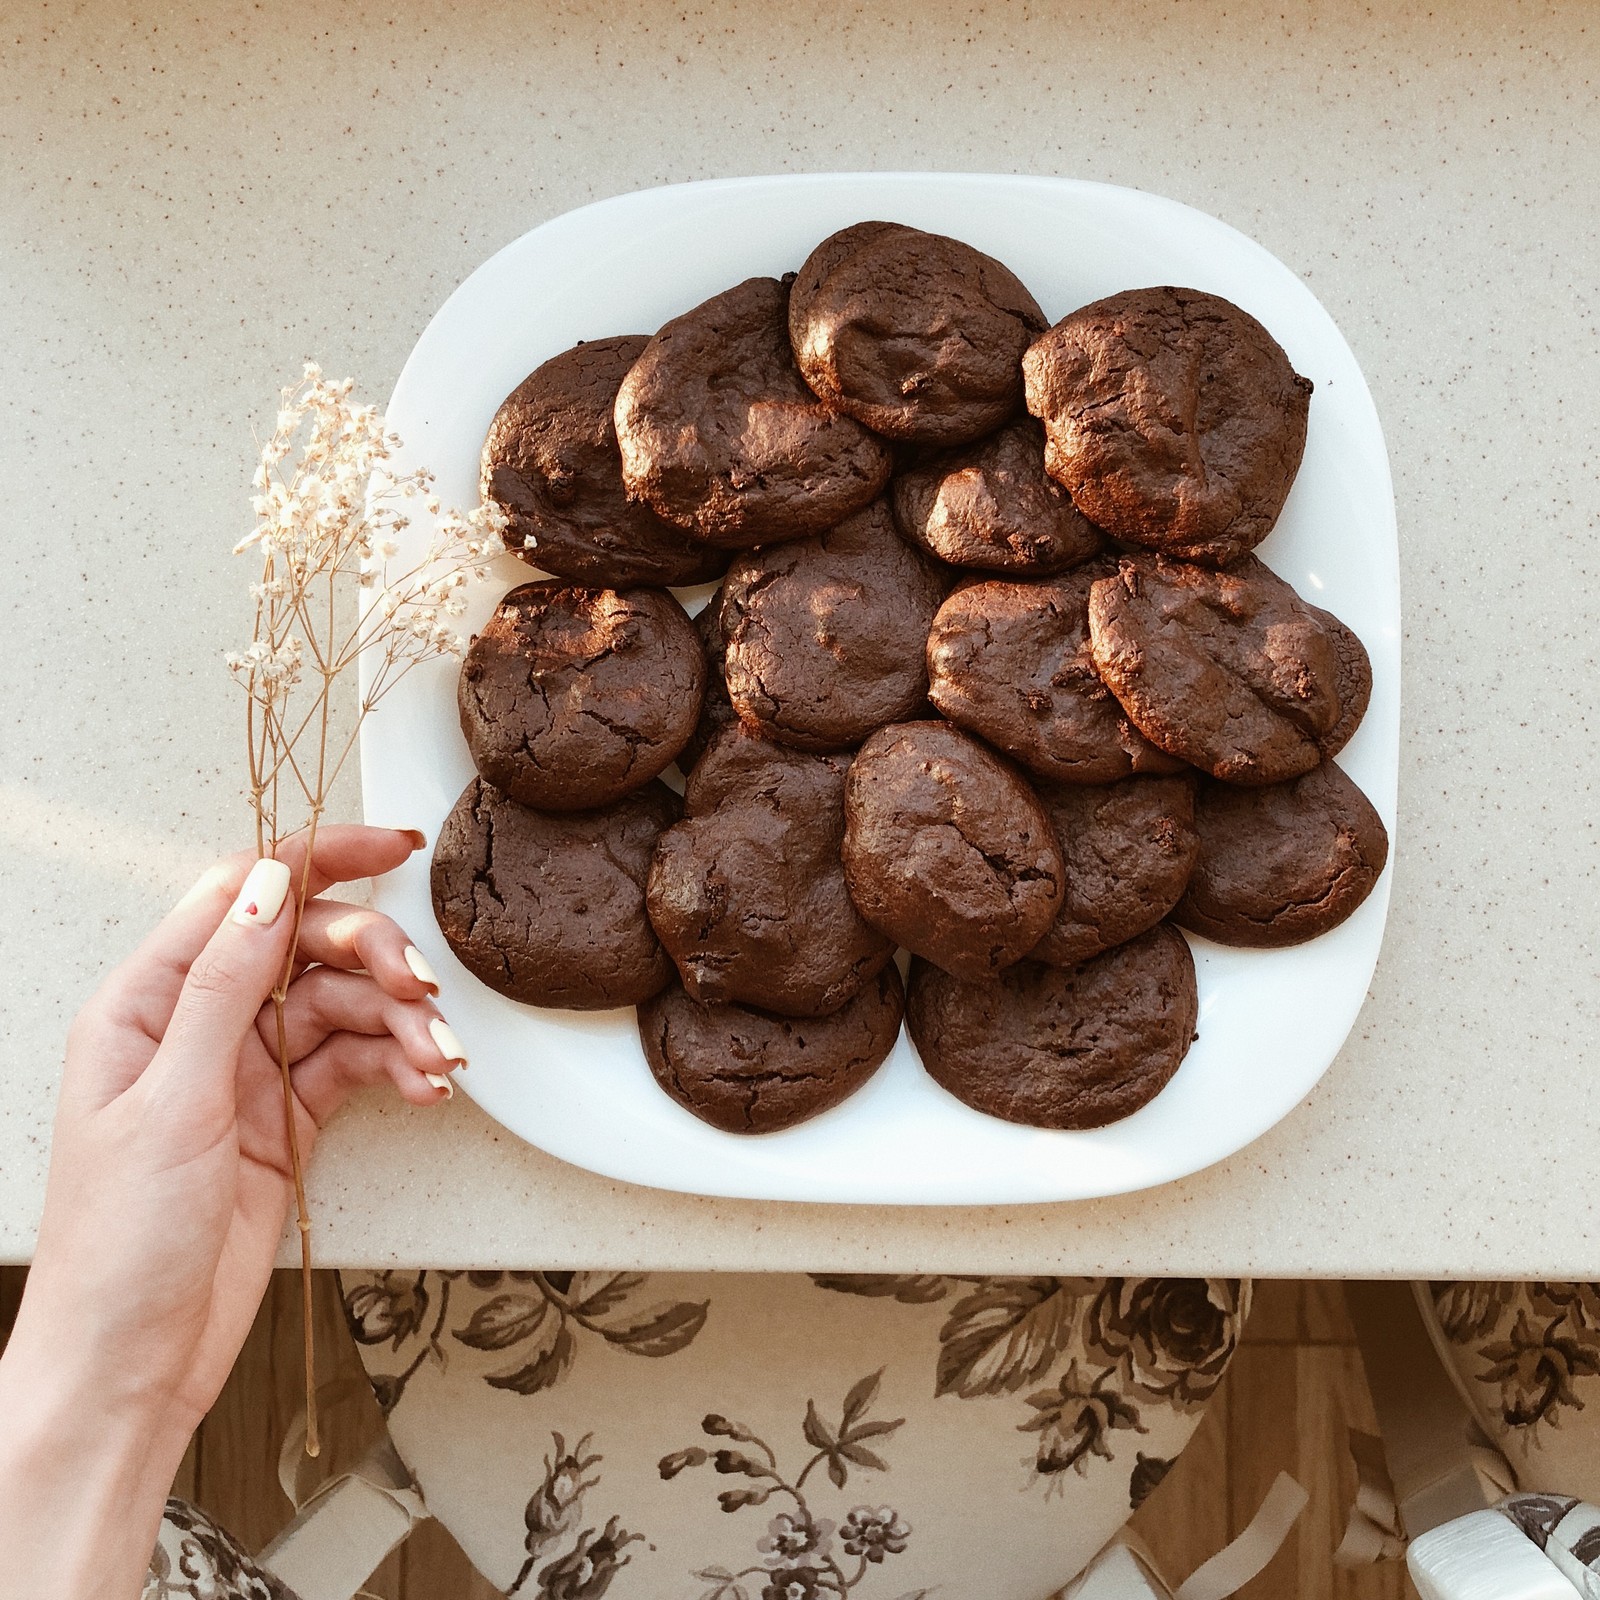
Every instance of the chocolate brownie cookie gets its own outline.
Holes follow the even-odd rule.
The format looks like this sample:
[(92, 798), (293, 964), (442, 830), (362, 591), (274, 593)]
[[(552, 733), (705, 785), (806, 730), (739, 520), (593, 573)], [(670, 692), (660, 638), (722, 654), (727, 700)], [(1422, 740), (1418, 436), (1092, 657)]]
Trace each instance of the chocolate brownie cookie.
[(1278, 517), (1303, 455), (1312, 383), (1295, 373), (1284, 351), (1257, 320), (1225, 299), (1189, 289), (1162, 287), (1128, 291), (1079, 308), (1032, 345), (1023, 359), (1028, 409), (1043, 420), (1047, 437), (1046, 466), (1089, 519), (1119, 539), (1212, 565), (1228, 565), (1268, 536)]
[(705, 652), (707, 665), (706, 685), (699, 719), (693, 733), (679, 753), (677, 759), (680, 770), (687, 776), (722, 729), (739, 721), (729, 699), (725, 677), (725, 646), (719, 620), (721, 592), (719, 590), (693, 619), (696, 633)]
[(1063, 864), (1053, 828), (1038, 799), (1015, 771), (975, 741), (944, 722), (926, 721), (889, 725), (867, 740), (851, 765), (845, 789), (844, 871), (852, 897), (867, 920), (906, 948), (963, 977), (988, 978), (1024, 955), (1053, 923), (1062, 897)]
[(618, 386), (649, 340), (639, 335), (584, 342), (542, 364), (511, 393), (493, 419), (481, 456), (480, 483), (482, 498), (498, 502), (507, 514), (506, 542), (529, 562), (568, 580), (598, 587), (695, 584), (717, 577), (727, 558), (658, 516), (645, 504), (627, 498), (612, 417)]
[(1023, 285), (998, 261), (957, 240), (888, 222), (864, 222), (840, 231), (819, 244), (799, 270), (790, 298), (788, 327), (801, 373), (823, 401), (887, 437), (945, 446), (969, 442), (999, 427), (1017, 408), (1022, 391), (1019, 361), (1030, 340), (1047, 326), (1044, 314)]
[(705, 680), (705, 658), (692, 623), (674, 598), (663, 590), (637, 589), (620, 592), (545, 581), (521, 585), (508, 593), (468, 650), (458, 684), (458, 709), (469, 750), (480, 774), (517, 801), (554, 812), (601, 806), (648, 782), (670, 764), (697, 726)]
[(1055, 828), (1065, 862), (1065, 892), (1056, 921), (1029, 953), (1029, 958), (1058, 966), (1072, 966), (1145, 932), (1173, 910), (1188, 883), (1199, 846), (1194, 821), (1194, 779), (1183, 777), (1135, 777), (1107, 787), (1041, 786), (1038, 793)]
[(1181, 771), (1184, 763), (1156, 748), (1140, 734), (1096, 672), (1089, 652), (1088, 603), (1092, 584), (1116, 571), (1114, 563), (1098, 561), (1059, 578), (1034, 582), (980, 581), (959, 587), (941, 606), (927, 638), (929, 698), (950, 721), (988, 740), (1040, 776), (1063, 782), (1101, 785), (1138, 773)]
[(1366, 796), (1340, 768), (1329, 762), (1288, 783), (1253, 790), (1204, 782), (1194, 808), (1200, 851), (1186, 892), (1174, 915), (1184, 927), (1224, 944), (1259, 948), (1289, 946), (1312, 939), (1343, 922), (1368, 896), (1387, 863), (1387, 831)]
[(627, 492), (709, 545), (740, 548), (818, 533), (874, 499), (887, 481), (892, 464), (887, 448), (856, 422), (820, 403), (797, 371), (787, 335), (787, 287), (774, 278), (752, 278), (666, 324), (650, 341), (621, 384), (613, 411)]
[(1373, 684), (1370, 659), (1358, 636), (1331, 612), (1312, 606), (1311, 611), (1328, 627), (1333, 636), (1339, 660), (1337, 697), (1341, 708), (1339, 719), (1319, 743), (1325, 758), (1331, 758), (1344, 748), (1358, 727), (1369, 705)]
[(881, 499), (825, 534), (748, 553), (735, 559), (721, 592), (720, 621), (726, 645), (726, 684), (733, 707), (743, 721), (775, 740), (810, 751), (851, 749), (878, 727), (924, 712), (928, 687), (925, 648), (928, 630), (948, 585), (944, 572), (897, 536), (886, 501)]
[(825, 1016), (851, 1000), (892, 957), (893, 943), (863, 921), (847, 890), (840, 858), (846, 757), (810, 755), (772, 743), (737, 725), (720, 733), (692, 772), (685, 794), (685, 820), (662, 835), (648, 879), (647, 902), (652, 923), (696, 1001), (735, 1001), (791, 1016)]
[(907, 1003), (907, 1027), (930, 1076), (965, 1104), (993, 1116), (1038, 1127), (1069, 1129), (1095, 1128), (1127, 1117), (1154, 1098), (1169, 1082), (1190, 1046), (1197, 1018), (1197, 988), (1192, 958), (1183, 937), (1168, 925), (1162, 925), (1075, 968), (1058, 968), (1027, 961), (988, 981), (964, 981), (921, 961), (913, 964)]
[(442, 826), (432, 859), (431, 888), (437, 922), (458, 959), (484, 984), (509, 998), (533, 1005), (588, 1010), (635, 1004), (660, 991), (673, 977), (672, 964), (656, 938), (646, 915), (644, 889), (656, 841), (681, 813), (679, 797), (658, 781), (605, 808), (553, 815), (522, 806), (480, 779), (472, 780)]
[(906, 539), (951, 565), (1024, 577), (1053, 575), (1073, 567), (1095, 555), (1104, 544), (1103, 534), (1078, 511), (1066, 491), (1044, 472), (1044, 432), (1035, 420), (1023, 416), (979, 443), (933, 457), (898, 474), (892, 486), (896, 522)]
[(899, 1034), (905, 1000), (898, 970), (891, 962), (841, 1009), (815, 1020), (783, 1017), (736, 1004), (698, 1002), (676, 984), (638, 1008), (639, 1034), (652, 1072), (665, 1093), (702, 1120), (728, 1133), (761, 1134), (788, 1128), (840, 1103), (864, 1083), (889, 1054)]
[(1229, 782), (1254, 786), (1282, 782), (1312, 769), (1325, 758), (1350, 720), (1340, 694), (1350, 693), (1359, 676), (1351, 671), (1348, 644), (1321, 614), (1253, 556), (1222, 572), (1154, 557), (1123, 558), (1118, 574), (1093, 583), (1089, 607), (1091, 653), (1095, 668), (1142, 733), (1157, 746)]

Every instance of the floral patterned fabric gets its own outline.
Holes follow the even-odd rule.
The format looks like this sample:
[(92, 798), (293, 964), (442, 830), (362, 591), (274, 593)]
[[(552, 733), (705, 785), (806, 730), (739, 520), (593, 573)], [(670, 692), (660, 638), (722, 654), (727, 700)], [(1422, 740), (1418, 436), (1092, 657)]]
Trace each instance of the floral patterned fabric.
[(257, 1567), (236, 1541), (195, 1507), (175, 1498), (169, 1500), (142, 1594), (142, 1600), (296, 1600), (294, 1592)]
[(344, 1309), (396, 1444), (433, 1511), (492, 1583), (527, 1600), (726, 1600), (919, 1600), (926, 1594), (983, 1594), (986, 1600), (1043, 1600), (1072, 1578), (1160, 1482), (1228, 1368), (1248, 1306), (1249, 1284), (1226, 1280), (757, 1275), (428, 1272), (343, 1273)]
[(1600, 1508), (1566, 1496), (1518, 1493), (1503, 1500), (1497, 1508), (1539, 1547), (1586, 1600), (1600, 1600)]
[(1454, 1282), (1427, 1284), (1424, 1307), (1439, 1346), (1486, 1432), (1508, 1459), (1522, 1489), (1553, 1495), (1573, 1495), (1600, 1504), (1600, 1284), (1560, 1282)]

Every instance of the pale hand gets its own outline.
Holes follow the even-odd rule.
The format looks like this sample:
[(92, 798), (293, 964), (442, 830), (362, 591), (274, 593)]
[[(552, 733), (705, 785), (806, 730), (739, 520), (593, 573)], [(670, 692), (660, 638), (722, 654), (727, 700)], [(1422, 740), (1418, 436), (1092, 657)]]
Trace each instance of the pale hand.
[[(278, 851), (286, 872), (242, 855), (211, 871), (85, 1005), (71, 1028), (35, 1261), (0, 1377), (9, 1444), (0, 1443), (0, 1545), (10, 1561), (0, 1592), (43, 1597), (134, 1596), (166, 1492), (190, 1434), (218, 1396), (259, 1307), (293, 1199), (292, 1168), (271, 991), (284, 973), (305, 849), (295, 839)], [(418, 1105), (443, 1101), (461, 1049), (431, 1003), (431, 972), (395, 923), (366, 909), (314, 898), (307, 906), (284, 1012), (300, 1154), (308, 1159), (318, 1130), (355, 1088), (387, 1080)], [(310, 865), (309, 894), (393, 869), (414, 851), (420, 834), (333, 825), (320, 831)], [(100, 1473), (99, 1492), (117, 1496), (122, 1548), (83, 1560), (87, 1508)], [(17, 1552), (41, 1543), (53, 1511), (74, 1518), (57, 1536), (78, 1543), (72, 1566), (16, 1567)], [(82, 1479), (85, 1493), (64, 1506), (58, 1477)], [(99, 1451), (110, 1458), (97, 1469), (84, 1454)]]

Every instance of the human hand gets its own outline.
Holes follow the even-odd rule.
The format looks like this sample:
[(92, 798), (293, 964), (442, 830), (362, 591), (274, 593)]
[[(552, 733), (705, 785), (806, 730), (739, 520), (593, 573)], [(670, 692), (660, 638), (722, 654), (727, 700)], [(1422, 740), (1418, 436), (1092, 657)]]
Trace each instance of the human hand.
[[(52, 1435), (69, 1438), (84, 1420), (120, 1427), (143, 1450), (141, 1476), (159, 1480), (162, 1499), (189, 1436), (221, 1390), (261, 1301), (294, 1192), (272, 991), (284, 968), (294, 927), (293, 897), (306, 856), (302, 839), (283, 844), (276, 863), (235, 856), (208, 874), (87, 1002), (70, 1029), (43, 1219), (24, 1301), (0, 1371), (0, 1402), (50, 1409)], [(398, 925), (370, 910), (319, 898), (332, 884), (390, 871), (419, 847), (420, 836), (384, 829), (332, 825), (319, 831), (310, 866), (307, 906), (284, 1016), (299, 1149), (308, 1158), (319, 1129), (355, 1088), (387, 1081), (414, 1104), (441, 1102), (461, 1049), (431, 1002), (432, 976)], [(0, 1508), (6, 1502), (5, 1463), (0, 1458)]]

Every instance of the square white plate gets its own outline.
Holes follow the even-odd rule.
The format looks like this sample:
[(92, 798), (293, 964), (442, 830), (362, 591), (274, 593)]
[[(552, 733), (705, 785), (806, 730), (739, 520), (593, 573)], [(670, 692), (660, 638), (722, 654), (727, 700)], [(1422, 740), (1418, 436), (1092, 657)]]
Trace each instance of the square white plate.
[[(892, 220), (959, 237), (1008, 264), (1053, 318), (1122, 288), (1173, 283), (1225, 295), (1261, 320), (1315, 385), (1304, 462), (1279, 524), (1258, 553), (1309, 600), (1338, 614), (1365, 642), (1375, 671), (1371, 709), (1339, 762), (1370, 797), (1394, 839), (1399, 722), (1400, 583), (1392, 489), (1382, 431), (1362, 373), (1334, 323), (1306, 286), (1265, 249), (1224, 223), (1168, 199), (1118, 187), (1041, 177), (874, 173), (745, 178), (665, 187), (612, 198), (552, 220), (507, 246), (466, 279), (431, 321), (402, 372), (387, 414), (408, 463), (430, 466), (445, 505), (475, 504), (480, 445), (499, 403), (531, 369), (579, 340), (654, 330), (660, 323), (748, 276), (793, 271), (825, 235), (861, 219)], [(1285, 1116), (1331, 1064), (1363, 1003), (1383, 935), (1391, 873), (1343, 926), (1306, 945), (1271, 953), (1231, 950), (1191, 937), (1199, 976), (1199, 1037), (1170, 1085), (1138, 1114), (1102, 1130), (1059, 1133), (1006, 1124), (968, 1109), (927, 1079), (906, 1036), (877, 1075), (842, 1106), (782, 1134), (748, 1138), (714, 1131), (671, 1102), (649, 1075), (630, 1010), (587, 1014), (526, 1008), (490, 992), (453, 960), (433, 920), (426, 853), (378, 884), (377, 904), (409, 930), (441, 976), (441, 1004), (472, 1058), (459, 1085), (506, 1127), (560, 1158), (615, 1178), (685, 1192), (799, 1201), (965, 1204), (1062, 1200), (1131, 1191), (1184, 1176), (1238, 1150)], [(414, 671), (366, 721), (361, 746), (367, 820), (436, 831), (473, 772), (456, 718), (453, 661)], [(475, 629), (528, 567), (507, 556), (465, 620)]]

